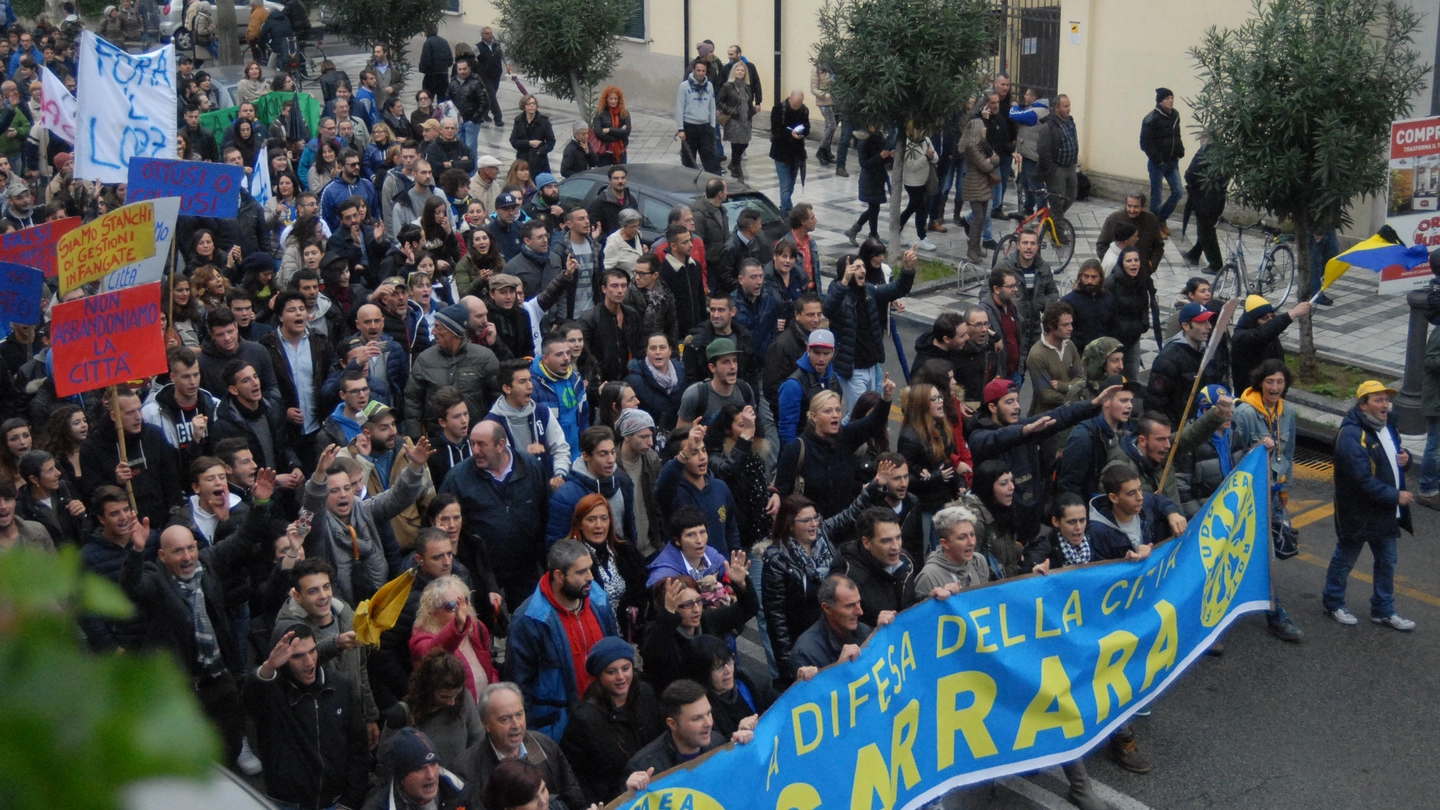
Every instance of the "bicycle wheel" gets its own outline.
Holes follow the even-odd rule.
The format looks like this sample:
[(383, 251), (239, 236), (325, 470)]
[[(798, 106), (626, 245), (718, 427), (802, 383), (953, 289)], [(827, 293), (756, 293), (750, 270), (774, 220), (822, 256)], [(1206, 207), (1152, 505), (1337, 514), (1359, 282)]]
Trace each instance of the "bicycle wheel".
[[(1075, 234), (1073, 226), (1066, 220), (1061, 218), (1054, 218), (1040, 228), (1040, 254), (1045, 260), (1054, 275), (1058, 277), (1066, 268), (1072, 259), (1075, 251)], [(1053, 223), (1053, 233), (1049, 223)]]
[(1241, 294), (1241, 275), (1235, 259), (1231, 259), (1225, 263), (1215, 276), (1212, 283), (1212, 298), (1223, 303)]
[(998, 265), (1002, 258), (1007, 258), (1018, 252), (1018, 236), (1014, 232), (1001, 239), (992, 258), (992, 269)]
[(1293, 291), (1295, 282), (1296, 264), (1292, 249), (1287, 245), (1279, 244), (1272, 247), (1267, 256), (1264, 270), (1257, 282), (1259, 293), (1278, 309), (1284, 305)]

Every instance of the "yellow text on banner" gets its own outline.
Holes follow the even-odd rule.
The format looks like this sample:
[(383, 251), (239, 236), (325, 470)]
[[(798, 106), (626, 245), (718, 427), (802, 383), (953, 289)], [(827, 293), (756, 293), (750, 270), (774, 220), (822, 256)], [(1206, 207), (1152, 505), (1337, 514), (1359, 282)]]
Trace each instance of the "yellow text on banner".
[(154, 202), (146, 201), (124, 206), (70, 232), (60, 239), (57, 246), (57, 257), (59, 268), (60, 291), (62, 295), (85, 284), (95, 281), (118, 268), (151, 258), (155, 255)]

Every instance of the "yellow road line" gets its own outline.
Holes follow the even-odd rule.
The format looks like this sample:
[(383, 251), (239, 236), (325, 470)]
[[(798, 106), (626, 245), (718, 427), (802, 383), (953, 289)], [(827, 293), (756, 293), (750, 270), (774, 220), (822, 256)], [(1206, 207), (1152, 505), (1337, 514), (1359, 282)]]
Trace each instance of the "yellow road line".
[(1334, 502), (1324, 504), (1318, 507), (1292, 517), (1291, 522), (1293, 527), (1298, 529), (1334, 515)]
[[(1440, 597), (1406, 586), (1397, 583), (1394, 587), (1395, 593), (1413, 598), (1431, 606), (1440, 607)], [(1302, 552), (1295, 558), (1322, 568), (1328, 568), (1329, 560), (1320, 558), (1310, 554)], [(1370, 575), (1356, 571), (1352, 571), (1350, 577), (1370, 584), (1374, 580)]]

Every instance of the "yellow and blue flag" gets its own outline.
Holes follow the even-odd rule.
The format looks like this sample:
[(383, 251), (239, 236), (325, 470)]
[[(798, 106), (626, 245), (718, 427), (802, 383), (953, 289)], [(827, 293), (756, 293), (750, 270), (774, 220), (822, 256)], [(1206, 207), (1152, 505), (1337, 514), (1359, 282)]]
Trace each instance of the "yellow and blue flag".
[(1395, 237), (1394, 232), (1387, 226), (1375, 235), (1342, 252), (1327, 262), (1321, 292), (1352, 267), (1360, 267), (1379, 273), (1389, 267), (1400, 266), (1409, 271), (1429, 262), (1429, 252), (1422, 246), (1406, 246)]

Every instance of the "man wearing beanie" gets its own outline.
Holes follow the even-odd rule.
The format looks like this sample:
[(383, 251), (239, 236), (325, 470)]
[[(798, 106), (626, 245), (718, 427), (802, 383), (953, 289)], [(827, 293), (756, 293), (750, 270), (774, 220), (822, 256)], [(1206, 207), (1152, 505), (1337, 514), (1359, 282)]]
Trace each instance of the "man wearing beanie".
[(405, 391), (406, 433), (415, 439), (422, 435), (422, 426), (433, 423), (439, 416), (432, 409), (432, 397), (441, 387), (453, 386), (459, 389), (469, 408), (471, 425), (476, 424), (483, 418), (496, 398), (499, 361), (490, 349), (474, 344), (467, 339), (466, 329), (470, 316), (469, 308), (462, 303), (443, 308), (434, 315), (435, 344), (415, 357)]
[(468, 784), (458, 776), (440, 765), (439, 753), (431, 740), (422, 732), (413, 727), (407, 727), (400, 730), (386, 745), (384, 759), (392, 777), (371, 794), (362, 810), (461, 810), (476, 801)]
[[(1139, 145), (1147, 157), (1150, 182), (1150, 209), (1161, 222), (1162, 234), (1168, 238), (1169, 230), (1166, 222), (1182, 197), (1179, 162), (1185, 153), (1179, 116), (1174, 107), (1174, 93), (1166, 87), (1156, 88), (1156, 107), (1143, 119)], [(1163, 204), (1158, 203), (1162, 179), (1170, 186), (1170, 195)]]
[(618, 456), (619, 465), (636, 485), (634, 509), (635, 529), (635, 543), (648, 560), (664, 548), (664, 518), (660, 513), (658, 500), (654, 497), (655, 485), (664, 463), (654, 448), (656, 433), (656, 422), (647, 411), (637, 408), (629, 408), (622, 411), (613, 428), (620, 441)]
[(1244, 312), (1241, 316), (1231, 339), (1232, 379), (1238, 389), (1248, 384), (1255, 369), (1268, 359), (1284, 360), (1285, 356), (1280, 337), (1296, 319), (1308, 316), (1313, 308), (1309, 301), (1302, 301), (1290, 309), (1288, 313), (1276, 313), (1274, 306), (1260, 295), (1249, 295), (1244, 302)]

